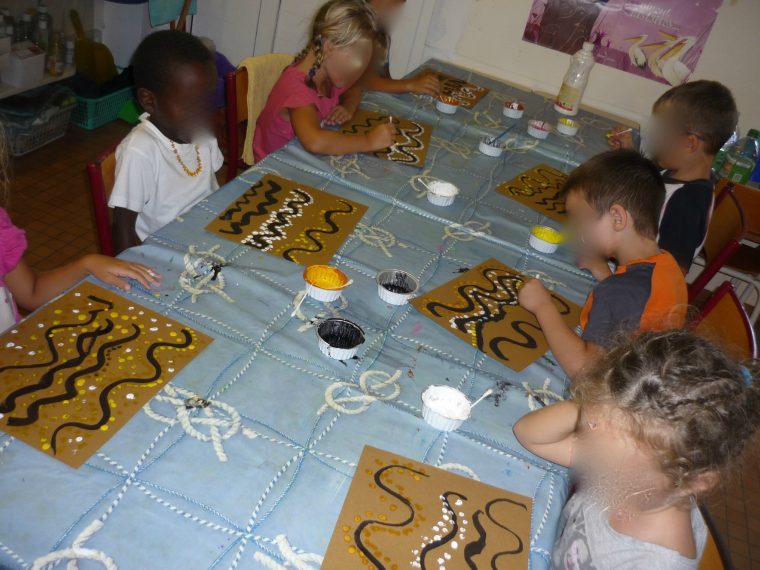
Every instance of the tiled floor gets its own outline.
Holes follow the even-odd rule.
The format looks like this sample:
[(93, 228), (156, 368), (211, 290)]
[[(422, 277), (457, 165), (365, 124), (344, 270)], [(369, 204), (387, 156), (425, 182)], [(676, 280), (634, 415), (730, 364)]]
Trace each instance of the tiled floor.
[[(44, 270), (60, 265), (85, 253), (97, 251), (95, 234), (90, 207), (89, 193), (84, 170), (86, 162), (119, 141), (130, 129), (125, 123), (116, 122), (94, 131), (85, 131), (72, 127), (64, 138), (26, 156), (13, 160), (14, 175), (11, 187), (10, 214), (15, 223), (26, 230), (29, 243), (26, 259), (36, 270)], [(727, 491), (712, 501), (711, 508), (718, 527), (732, 554), (737, 570), (760, 569), (760, 448), (736, 481), (728, 485)]]

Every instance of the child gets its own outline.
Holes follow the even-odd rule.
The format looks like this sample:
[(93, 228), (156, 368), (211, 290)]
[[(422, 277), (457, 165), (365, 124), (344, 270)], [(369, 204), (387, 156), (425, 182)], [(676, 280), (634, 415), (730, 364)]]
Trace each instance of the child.
[(687, 292), (683, 275), (672, 256), (660, 250), (656, 240), (658, 218), (665, 192), (662, 179), (655, 165), (635, 151), (618, 150), (600, 154), (575, 169), (568, 178), (563, 189), (571, 229), (579, 240), (583, 255), (607, 259), (614, 258), (619, 263), (615, 274), (598, 283), (588, 298), (581, 314), (582, 336), (578, 336), (562, 319), (549, 294), (539, 280), (530, 280), (521, 287), (518, 294), (520, 304), (536, 316), (553, 354), (566, 373), (572, 378), (619, 330), (640, 331), (683, 326), (687, 304)]
[[(738, 120), (737, 108), (730, 90), (719, 82), (702, 80), (688, 83), (672, 88), (660, 97), (653, 106), (651, 131), (642, 143), (643, 150), (664, 170), (666, 197), (660, 220), (658, 244), (675, 257), (685, 274), (704, 243), (714, 203), (714, 187), (711, 170), (715, 156), (734, 131)], [(610, 134), (610, 145), (614, 148), (634, 148), (630, 131), (620, 134), (622, 129), (617, 127)]]
[(293, 65), (285, 69), (272, 91), (262, 112), (257, 121), (253, 143), (254, 159), (259, 161), (297, 137), (307, 151), (317, 154), (342, 154), (377, 151), (392, 145), (396, 131), (392, 124), (380, 124), (364, 135), (345, 134), (322, 128), (322, 124), (335, 125), (344, 123), (354, 115), (361, 98), (361, 89), (357, 83), (365, 71), (372, 55), (376, 25), (374, 14), (364, 0), (331, 0), (320, 8), (315, 17), (308, 46), (296, 57)]
[(707, 529), (694, 500), (713, 490), (727, 471), (737, 463), (760, 427), (760, 387), (746, 368), (741, 367), (708, 342), (684, 330), (645, 333), (613, 348), (593, 368), (576, 380), (571, 390), (573, 400), (552, 405), (524, 416), (514, 425), (514, 433), (523, 446), (544, 459), (571, 468), (577, 488), (564, 507), (552, 556), (552, 568), (575, 569), (640, 568), (651, 569), (696, 569), (707, 539)]
[(113, 232), (116, 251), (136, 245), (216, 190), (219, 186), (214, 173), (223, 165), (223, 157), (211, 132), (213, 113), (213, 97), (217, 82), (213, 56), (199, 39), (183, 32), (166, 30), (153, 33), (145, 38), (138, 47), (133, 57), (134, 72), (138, 101), (146, 112), (140, 118), (140, 122), (120, 144), (116, 152), (116, 179), (108, 205), (113, 208)]
[[(38, 308), (88, 275), (92, 275), (106, 283), (128, 291), (131, 285), (124, 278), (134, 279), (147, 288), (159, 284), (159, 276), (146, 266), (100, 255), (87, 255), (62, 267), (37, 275), (22, 258), (28, 244), (24, 232), (13, 225), (5, 209), (0, 207), (0, 332), (4, 331), (21, 319), (16, 305), (30, 311)], [(5, 204), (5, 195), (8, 182), (7, 175), (7, 159), (5, 139), (0, 128), (0, 206)]]
[(362, 82), (366, 90), (393, 93), (400, 93), (409, 92), (437, 97), (440, 95), (441, 85), (435, 74), (428, 72), (423, 72), (409, 79), (394, 80), (390, 74), (389, 58), (391, 43), (390, 31), (406, 0), (368, 0), (368, 4), (375, 10), (378, 20), (378, 32), (376, 36), (372, 60), (368, 67)]

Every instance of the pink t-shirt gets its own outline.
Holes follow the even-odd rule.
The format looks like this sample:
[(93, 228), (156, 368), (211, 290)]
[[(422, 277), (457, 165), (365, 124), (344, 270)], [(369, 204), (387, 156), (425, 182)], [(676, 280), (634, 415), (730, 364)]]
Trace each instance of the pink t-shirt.
[(6, 211), (0, 207), (0, 332), (13, 325), (20, 317), (13, 298), (4, 281), (4, 276), (14, 270), (20, 261), (27, 247), (25, 232), (13, 225)]
[(253, 147), (254, 157), (257, 162), (261, 160), (269, 154), (283, 147), (296, 136), (286, 111), (284, 119), (283, 111), (312, 105), (316, 108), (320, 121), (324, 120), (339, 103), (341, 96), (347, 89), (332, 86), (330, 96), (321, 96), (311, 87), (306, 84), (306, 74), (294, 66), (290, 66), (285, 69), (272, 90), (265, 106), (257, 121), (254, 136)]

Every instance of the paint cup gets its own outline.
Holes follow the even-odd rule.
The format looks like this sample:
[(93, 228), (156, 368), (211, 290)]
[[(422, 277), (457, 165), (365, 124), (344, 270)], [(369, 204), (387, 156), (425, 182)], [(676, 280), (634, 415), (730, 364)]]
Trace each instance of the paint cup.
[(318, 325), (316, 330), (319, 341), (319, 347), (322, 353), (333, 359), (340, 360), (347, 360), (354, 357), (365, 340), (363, 331), (359, 326), (352, 322), (345, 319), (337, 318), (331, 318), (323, 321)]
[(554, 253), (558, 248), (563, 239), (562, 234), (553, 228), (546, 226), (537, 225), (532, 227), (529, 242), (530, 246), (540, 252), (548, 254)]
[(524, 104), (518, 101), (514, 100), (508, 100), (504, 103), (503, 112), (504, 116), (514, 119), (518, 119), (522, 117), (524, 113), (525, 108)]
[(453, 97), (443, 95), (437, 100), (436, 105), (437, 110), (442, 113), (452, 115), (456, 113), (460, 105), (460, 101)]
[(409, 273), (398, 269), (390, 269), (379, 272), (376, 278), (378, 286), (378, 294), (381, 299), (389, 304), (398, 306), (406, 304), (419, 287), (417, 279)]
[(506, 143), (497, 140), (493, 137), (487, 136), (481, 139), (479, 146), (480, 152), (491, 157), (500, 157), (503, 153), (506, 147)]
[(450, 206), (454, 201), (456, 196), (459, 192), (459, 190), (454, 184), (439, 180), (435, 180), (425, 184), (428, 189), (427, 196), (428, 201), (433, 204), (439, 206)]
[(304, 281), (308, 284), (307, 291), (308, 295), (317, 301), (326, 302), (333, 302), (340, 298), (343, 288), (348, 284), (348, 278), (342, 271), (337, 268), (325, 265), (312, 265), (305, 269), (303, 275)]
[(549, 124), (543, 121), (535, 120), (531, 120), (528, 124), (527, 132), (531, 136), (538, 139), (546, 139), (550, 132), (551, 128)]
[(558, 119), (556, 127), (557, 131), (565, 135), (570, 136), (574, 136), (577, 134), (580, 127), (580, 123), (570, 118), (562, 117)]
[(458, 429), (469, 416), (471, 409), (471, 402), (462, 392), (449, 386), (439, 385), (430, 386), (423, 392), (421, 397), (423, 404), (422, 414), (425, 421), (434, 428), (443, 431), (452, 431)]

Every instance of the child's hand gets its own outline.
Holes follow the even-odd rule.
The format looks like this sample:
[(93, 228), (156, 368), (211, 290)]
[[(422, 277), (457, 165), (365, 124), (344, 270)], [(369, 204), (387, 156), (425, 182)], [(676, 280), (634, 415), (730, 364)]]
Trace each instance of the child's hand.
[(396, 133), (396, 129), (394, 125), (389, 123), (383, 123), (370, 130), (367, 134), (371, 150), (380, 150), (385, 149), (393, 145)]
[(130, 290), (131, 286), (125, 279), (131, 278), (135, 280), (147, 289), (160, 285), (160, 276), (147, 266), (101, 255), (92, 254), (81, 259), (89, 273), (105, 283), (126, 291)]
[(541, 308), (547, 305), (552, 306), (552, 300), (549, 292), (539, 280), (535, 279), (530, 279), (522, 284), (518, 291), (518, 301), (521, 306), (532, 313), (536, 314)]
[(330, 125), (340, 125), (352, 119), (356, 111), (355, 108), (345, 105), (337, 105), (325, 119), (323, 124)]
[(633, 149), (634, 147), (632, 132), (631, 128), (620, 125), (619, 124), (607, 133), (608, 144), (611, 149)]
[(409, 91), (413, 93), (433, 96), (434, 97), (439, 97), (441, 90), (441, 84), (440, 82), (434, 73), (427, 72), (418, 75), (409, 80)]

